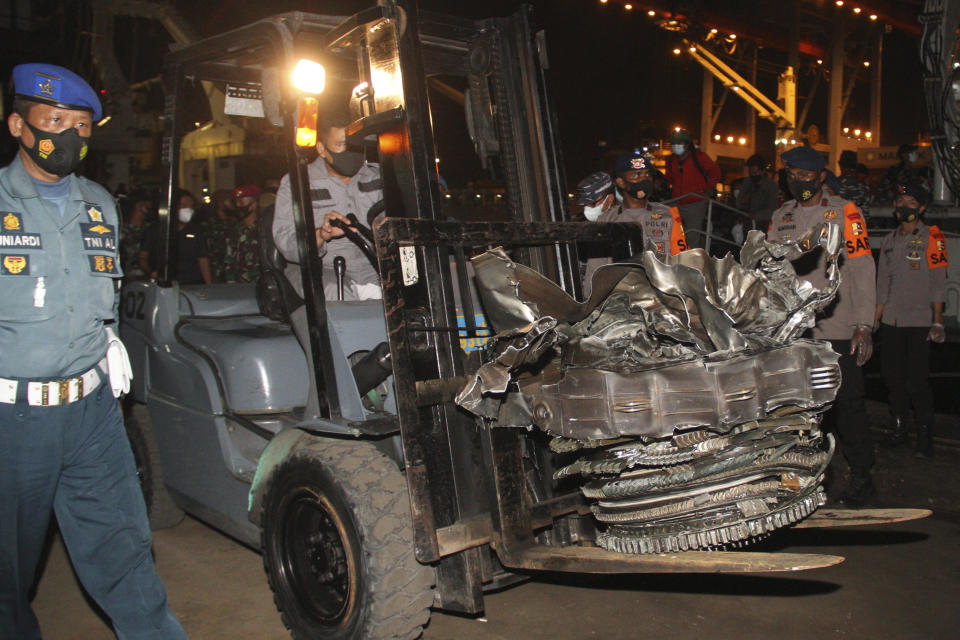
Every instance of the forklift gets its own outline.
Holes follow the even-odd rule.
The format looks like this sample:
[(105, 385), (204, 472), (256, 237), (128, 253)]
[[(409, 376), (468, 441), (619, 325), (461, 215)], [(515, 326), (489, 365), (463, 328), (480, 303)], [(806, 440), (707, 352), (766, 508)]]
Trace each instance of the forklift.
[[(185, 106), (198, 87), (213, 86), (260, 104), (240, 117), (260, 118), (286, 160), (298, 245), (300, 283), (293, 287), (263, 225), (263, 271), (257, 284), (179, 285), (175, 260), (165, 259), (156, 280), (127, 283), (121, 297), (121, 333), (135, 370), (126, 422), (153, 528), (174, 526), (186, 512), (261, 552), (282, 620), (295, 638), (411, 638), (419, 635), (434, 608), (472, 615), (482, 614), (485, 592), (526, 580), (532, 572), (619, 573), (691, 573), (795, 571), (835, 565), (841, 556), (718, 550), (644, 554), (619, 553), (596, 546), (597, 526), (579, 486), (554, 479), (557, 462), (546, 435), (535, 430), (493, 428), (456, 405), (454, 398), (481, 366), (484, 352), (463, 347), (488, 335), (470, 277), (469, 256), (497, 246), (577, 299), (581, 294), (577, 243), (602, 243), (619, 256), (633, 256), (639, 244), (635, 225), (571, 223), (555, 110), (551, 102), (544, 33), (535, 31), (528, 6), (506, 17), (475, 20), (419, 10), (415, 0), (382, 0), (351, 17), (288, 12), (174, 50), (167, 56), (164, 160), (169, 167), (168, 204), (159, 211), (166, 257), (176, 253), (175, 218), (182, 137), (194, 126)], [(316, 137), (322, 85), (351, 86), (348, 140), (379, 160), (384, 201), (347, 228), (349, 238), (366, 248), (380, 274), (382, 300), (326, 300), (307, 170)], [(503, 184), (509, 222), (447, 222), (442, 213), (428, 84), (439, 77), (463, 86), (464, 123), (482, 165), (495, 169)], [(795, 526), (860, 525), (917, 518), (930, 512), (816, 512)], [(310, 360), (290, 329), (290, 313), (302, 303), (308, 320)], [(311, 385), (320, 400), (320, 418), (303, 415)], [(290, 74), (302, 59), (307, 78)]]

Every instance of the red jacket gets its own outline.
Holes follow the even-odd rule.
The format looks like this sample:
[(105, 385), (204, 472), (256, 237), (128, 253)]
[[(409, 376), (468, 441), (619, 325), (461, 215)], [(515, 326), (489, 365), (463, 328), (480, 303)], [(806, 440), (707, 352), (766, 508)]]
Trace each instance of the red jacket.
[[(712, 159), (701, 151), (695, 150), (696, 157), (702, 171), (702, 173), (693, 162), (693, 154), (688, 154), (681, 168), (677, 155), (671, 155), (668, 160), (666, 169), (666, 176), (672, 186), (672, 198), (688, 193), (715, 189), (717, 184), (722, 180), (720, 169)], [(680, 200), (677, 204), (687, 204), (701, 200), (692, 196)]]

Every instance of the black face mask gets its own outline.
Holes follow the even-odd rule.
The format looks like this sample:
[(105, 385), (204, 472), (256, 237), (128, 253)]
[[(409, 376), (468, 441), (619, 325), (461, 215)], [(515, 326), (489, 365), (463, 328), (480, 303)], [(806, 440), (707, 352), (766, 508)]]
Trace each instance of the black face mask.
[(919, 212), (919, 208), (913, 208), (905, 206), (895, 207), (895, 215), (898, 222), (912, 222), (918, 219), (920, 214)]
[(23, 122), (28, 126), (33, 134), (33, 146), (29, 147), (22, 143), (24, 138), (20, 137), (20, 145), (37, 165), (46, 172), (61, 177), (67, 176), (73, 173), (87, 155), (87, 138), (81, 138), (76, 129), (72, 127), (59, 133), (52, 133), (48, 131), (42, 131), (31, 124), (24, 118)]
[(788, 179), (789, 190), (796, 200), (800, 202), (806, 202), (812, 199), (819, 191), (822, 184), (819, 179), (804, 181), (793, 179)]
[(52, 133), (39, 130), (24, 119), (24, 123), (29, 127), (34, 137), (34, 147), (26, 147), (20, 137), (20, 145), (41, 170), (62, 177), (72, 174), (86, 156), (88, 150), (87, 139), (80, 136), (76, 129), (72, 127), (60, 133)]
[(639, 200), (647, 199), (652, 192), (653, 188), (653, 181), (649, 179), (634, 182), (624, 181), (625, 186), (622, 190), (633, 198)]
[(751, 175), (750, 178), (754, 183), (758, 183), (762, 181), (763, 177), (762, 173), (757, 175)]
[(338, 174), (348, 177), (352, 177), (357, 174), (364, 163), (365, 159), (364, 155), (356, 151), (347, 150), (337, 153), (329, 152), (331, 159), (327, 162)]

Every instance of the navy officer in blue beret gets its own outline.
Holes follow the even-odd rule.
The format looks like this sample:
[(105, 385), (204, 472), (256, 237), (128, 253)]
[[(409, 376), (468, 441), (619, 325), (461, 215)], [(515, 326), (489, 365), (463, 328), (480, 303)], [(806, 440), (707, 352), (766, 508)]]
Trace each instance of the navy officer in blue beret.
[[(835, 300), (818, 315), (811, 337), (827, 340), (840, 355), (842, 381), (835, 404), (828, 417), (840, 439), (841, 449), (850, 468), (850, 481), (837, 502), (856, 509), (873, 501), (875, 493), (871, 475), (874, 458), (874, 449), (865, 415), (863, 366), (872, 355), (872, 330), (876, 298), (875, 281), (876, 269), (869, 242), (866, 223), (857, 204), (825, 192), (823, 186), (828, 177), (823, 155), (811, 147), (798, 147), (783, 153), (782, 158), (786, 167), (788, 188), (793, 197), (774, 212), (767, 239), (777, 242), (794, 241), (822, 222), (841, 227), (844, 239), (839, 262), (841, 280)], [(821, 290), (827, 283), (826, 260), (823, 250), (817, 249), (793, 260), (794, 269), (799, 277)]]
[(125, 350), (114, 332), (120, 269), (117, 251), (118, 219), (114, 200), (104, 188), (73, 173), (87, 154), (93, 125), (101, 116), (101, 105), (94, 90), (74, 72), (51, 64), (21, 64), (13, 70), (15, 96), (7, 127), (20, 146), (12, 164), (0, 169), (0, 569), (0, 639), (40, 640), (40, 629), (28, 599), (52, 511), (75, 569), (86, 590), (109, 616), (119, 639), (177, 640), (187, 637), (170, 610), (151, 556), (151, 537), (145, 506), (117, 399), (130, 388), (130, 369)]

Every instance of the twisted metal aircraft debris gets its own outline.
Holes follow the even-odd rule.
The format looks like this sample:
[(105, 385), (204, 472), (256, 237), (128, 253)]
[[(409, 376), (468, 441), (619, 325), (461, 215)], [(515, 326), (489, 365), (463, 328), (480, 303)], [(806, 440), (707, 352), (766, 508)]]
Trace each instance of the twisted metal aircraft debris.
[[(806, 517), (824, 503), (823, 476), (834, 450), (833, 437), (820, 432), (820, 417), (834, 399), (840, 384), (839, 356), (826, 342), (799, 338), (815, 321), (815, 314), (832, 300), (839, 284), (838, 256), (842, 240), (835, 226), (822, 223), (793, 244), (769, 243), (759, 231), (750, 232), (738, 262), (731, 254), (719, 260), (700, 250), (686, 251), (663, 262), (647, 251), (636, 261), (606, 265), (595, 274), (591, 298), (580, 304), (540, 274), (515, 262), (501, 249), (474, 258), (477, 286), (497, 335), (488, 343), (485, 362), (456, 401), (494, 427), (538, 428), (554, 436), (550, 447), (570, 460), (555, 473), (555, 479), (579, 476), (600, 527), (597, 544), (618, 552), (655, 553), (739, 544)], [(827, 252), (828, 285), (820, 291), (796, 276), (789, 259), (810, 250)]]

